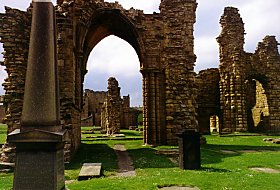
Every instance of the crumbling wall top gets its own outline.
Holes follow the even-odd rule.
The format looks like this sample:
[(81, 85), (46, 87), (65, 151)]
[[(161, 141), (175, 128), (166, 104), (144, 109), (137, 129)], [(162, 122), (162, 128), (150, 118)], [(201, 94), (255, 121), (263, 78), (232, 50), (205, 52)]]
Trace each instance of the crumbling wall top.
[(275, 36), (267, 36), (269, 35), (265, 36), (262, 42), (259, 42), (256, 50), (256, 54), (260, 54), (261, 52), (266, 53), (272, 55), (279, 55), (278, 49), (278, 45), (280, 45), (280, 43), (278, 43)]

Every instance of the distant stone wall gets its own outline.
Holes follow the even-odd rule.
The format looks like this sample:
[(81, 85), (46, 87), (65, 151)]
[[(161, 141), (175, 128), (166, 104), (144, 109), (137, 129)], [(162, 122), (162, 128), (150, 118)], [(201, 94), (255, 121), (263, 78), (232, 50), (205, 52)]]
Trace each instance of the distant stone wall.
[(84, 101), (82, 113), (82, 120), (86, 118), (91, 117), (92, 119), (88, 121), (88, 126), (101, 126), (101, 111), (103, 104), (105, 101), (107, 94), (107, 92), (103, 91), (95, 91), (87, 89), (86, 89), (84, 93)]
[(210, 132), (210, 117), (215, 115), (216, 116), (220, 116), (220, 91), (219, 87), (220, 77), (219, 69), (209, 69), (201, 71), (200, 71), (198, 75), (195, 77), (195, 80), (197, 88), (197, 94), (196, 101), (198, 105), (197, 112), (197, 117), (199, 129), (199, 132), (203, 134), (209, 134)]

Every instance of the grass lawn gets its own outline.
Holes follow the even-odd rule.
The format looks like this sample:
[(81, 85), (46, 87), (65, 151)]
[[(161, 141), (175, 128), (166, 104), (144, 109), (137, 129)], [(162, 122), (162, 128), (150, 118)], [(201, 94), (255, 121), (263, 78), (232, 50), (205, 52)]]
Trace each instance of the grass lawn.
[[(280, 174), (262, 173), (249, 170), (250, 167), (267, 167), (280, 170), (280, 145), (263, 142), (262, 138), (268, 138), (265, 136), (231, 136), (221, 137), (217, 135), (207, 136), (207, 145), (201, 145), (201, 154), (202, 168), (199, 170), (180, 170), (176, 164), (171, 162), (169, 158), (163, 155), (156, 155), (155, 152), (159, 149), (173, 149), (177, 147), (169, 146), (162, 146), (154, 148), (142, 145), (143, 140), (87, 140), (84, 134), (81, 148), (76, 155), (72, 163), (66, 166), (65, 174), (66, 180), (76, 180), (66, 186), (71, 190), (90, 190), (94, 189), (123, 190), (148, 190), (157, 189), (158, 186), (179, 185), (196, 186), (202, 190), (216, 189), (223, 190), (235, 189), (238, 190), (275, 190), (280, 188)], [(114, 177), (114, 175), (117, 171), (117, 158), (112, 147), (116, 144), (124, 144), (133, 160), (137, 176), (128, 178)], [(104, 170), (104, 177), (85, 181), (76, 181), (83, 162), (102, 162), (102, 166)], [(12, 173), (0, 174), (0, 189), (10, 189), (12, 185)], [(130, 131), (131, 135), (139, 135), (139, 133)], [(122, 131), (127, 136), (129, 131)], [(230, 154), (225, 151), (234, 152)]]
[(0, 124), (0, 144), (4, 144), (6, 140), (7, 132), (7, 125), (3, 124)]

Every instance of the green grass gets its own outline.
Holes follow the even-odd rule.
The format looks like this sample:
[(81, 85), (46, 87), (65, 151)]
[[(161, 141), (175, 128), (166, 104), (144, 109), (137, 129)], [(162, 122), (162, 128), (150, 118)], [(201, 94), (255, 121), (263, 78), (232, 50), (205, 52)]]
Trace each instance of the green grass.
[(100, 131), (101, 130), (94, 130), (97, 127), (82, 127), (82, 132), (91, 131), (93, 130), (95, 132), (91, 134), (83, 134), (82, 137), (82, 141), (90, 141), (99, 140), (97, 141), (103, 140), (118, 139), (129, 139), (127, 138), (134, 139), (142, 139), (143, 137), (143, 132), (141, 132), (134, 130), (123, 129), (120, 133), (125, 135), (125, 137), (124, 138), (122, 137), (114, 138), (116, 137), (101, 137), (106, 134), (101, 134)]
[[(66, 186), (71, 190), (112, 189), (117, 190), (155, 190), (158, 186), (179, 185), (196, 186), (202, 190), (224, 190), (228, 189), (239, 190), (270, 190), (279, 189), (280, 183), (280, 174), (269, 174), (252, 171), (248, 169), (255, 166), (262, 167), (268, 167), (280, 170), (280, 145), (263, 142), (263, 139), (267, 136), (231, 136), (221, 137), (217, 135), (207, 136), (207, 144), (201, 146), (201, 156), (202, 168), (199, 170), (182, 170), (167, 157), (163, 155), (156, 155), (155, 152), (159, 149), (173, 149), (177, 146), (161, 146), (154, 148), (147, 146), (143, 146), (142, 140), (126, 141), (107, 140), (101, 141), (82, 141), (81, 149), (79, 150), (71, 164), (66, 166), (65, 175), (67, 180), (76, 180), (81, 167), (84, 162), (101, 162), (104, 170), (104, 176), (98, 179), (94, 179), (85, 181), (76, 181)], [(133, 160), (137, 175), (136, 177), (120, 178), (122, 177), (110, 177), (117, 172), (117, 158), (112, 147), (116, 144), (124, 144)], [(12, 174), (0, 174), (0, 189), (9, 189), (12, 184)], [(121, 131), (129, 135), (139, 135), (139, 133), (135, 133), (131, 131)], [(222, 150), (230, 150), (235, 152), (235, 154), (227, 154), (220, 151)], [(249, 153), (245, 153), (241, 150), (254, 150), (257, 152)]]
[(0, 144), (4, 144), (6, 140), (7, 134), (7, 125), (1, 124), (0, 125)]

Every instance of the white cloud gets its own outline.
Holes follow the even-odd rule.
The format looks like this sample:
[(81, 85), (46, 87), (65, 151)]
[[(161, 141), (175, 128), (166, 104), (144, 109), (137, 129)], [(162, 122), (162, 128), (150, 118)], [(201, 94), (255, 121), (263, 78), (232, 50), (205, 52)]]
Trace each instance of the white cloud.
[(126, 77), (133, 77), (139, 74), (140, 69), (140, 65), (138, 57), (134, 49), (128, 43), (121, 39), (117, 37), (113, 36), (109, 36), (101, 41), (92, 51), (88, 61), (87, 67), (90, 73), (91, 72), (107, 73), (110, 75), (116, 74), (120, 74)]
[[(280, 19), (280, 13), (279, 9), (280, 5), (280, 0), (270, 0), (266, 1), (262, 0), (226, 0), (228, 1), (220, 0), (214, 0), (208, 1), (202, 0), (198, 0), (197, 17), (197, 21), (195, 27), (195, 52), (198, 58), (196, 64), (195, 70), (197, 71), (208, 68), (211, 64), (211, 67), (217, 67), (219, 62), (217, 52), (212, 49), (216, 49), (218, 44), (213, 43), (216, 38), (219, 34), (221, 30), (219, 23), (219, 19), (223, 13), (224, 7), (229, 6), (237, 7), (245, 25), (245, 33), (246, 31), (244, 50), (248, 52), (254, 52), (259, 41), (260, 41), (267, 35), (275, 35), (279, 42), (280, 38), (280, 28), (277, 24)], [(212, 59), (216, 56), (215, 60)], [(205, 49), (207, 46), (209, 49)], [(211, 63), (208, 61), (214, 61)]]
[[(5, 12), (4, 6), (7, 6), (12, 8), (16, 8), (22, 10), (26, 10), (29, 6), (32, 1), (33, 0), (1, 0), (0, 3), (0, 12)], [(54, 5), (56, 5), (56, 0), (51, 0)]]
[(243, 4), (244, 5), (240, 7), (240, 11), (241, 17), (242, 17), (245, 24), (245, 31), (247, 34), (245, 37), (245, 49), (248, 51), (252, 52), (254, 51), (256, 47), (258, 42), (262, 40), (266, 35), (277, 35), (278, 40), (280, 40), (280, 27), (276, 24), (279, 23), (280, 17), (280, 13), (279, 9), (280, 5), (280, 1), (276, 0), (265, 1), (261, 0), (257, 0), (251, 1), (251, 2), (247, 2)]
[(218, 67), (219, 61), (218, 63), (219, 55), (219, 48), (215, 38), (203, 37), (201, 37), (196, 39), (194, 49), (197, 57), (197, 61), (196, 62), (201, 64), (196, 65), (195, 67), (195, 71), (197, 72), (206, 68), (214, 68)]

